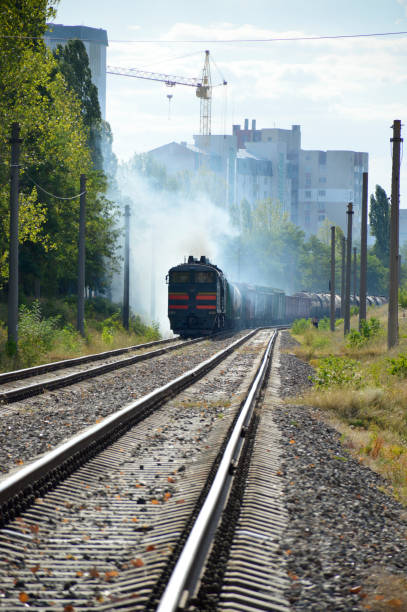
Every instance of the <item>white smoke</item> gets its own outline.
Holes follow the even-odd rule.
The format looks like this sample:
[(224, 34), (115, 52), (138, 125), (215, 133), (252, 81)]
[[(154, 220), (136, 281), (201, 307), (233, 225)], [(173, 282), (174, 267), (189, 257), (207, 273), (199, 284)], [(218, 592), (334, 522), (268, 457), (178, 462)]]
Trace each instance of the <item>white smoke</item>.
[[(117, 176), (118, 186), (123, 197), (130, 206), (130, 306), (133, 312), (140, 314), (146, 322), (158, 322), (162, 336), (170, 335), (167, 307), (168, 298), (166, 276), (172, 266), (182, 263), (188, 255), (200, 256), (205, 255), (214, 263), (219, 265), (223, 245), (226, 238), (235, 235), (228, 213), (210, 201), (205, 194), (187, 198), (179, 193), (153, 189), (146, 178), (127, 164), (119, 166)], [(117, 293), (112, 297), (117, 301), (121, 301), (123, 293), (121, 281), (115, 283)]]

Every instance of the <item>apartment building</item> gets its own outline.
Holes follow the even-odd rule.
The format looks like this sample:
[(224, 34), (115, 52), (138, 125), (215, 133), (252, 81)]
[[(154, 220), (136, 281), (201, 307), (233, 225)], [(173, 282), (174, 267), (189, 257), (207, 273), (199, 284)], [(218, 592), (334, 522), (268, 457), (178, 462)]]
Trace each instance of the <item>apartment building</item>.
[(306, 150), (301, 149), (301, 127), (295, 124), (289, 129), (271, 128), (257, 129), (255, 119), (249, 124), (249, 120), (245, 119), (243, 128), (239, 125), (233, 125), (231, 135), (194, 136), (194, 145), (171, 143), (150, 151), (151, 155), (166, 165), (169, 170), (174, 172), (184, 169), (198, 169), (203, 164), (224, 177), (226, 202), (240, 204), (244, 198), (253, 208), (257, 201), (270, 198), (275, 202), (279, 202), (294, 223), (301, 227), (307, 235), (314, 234), (326, 219), (346, 231), (346, 209), (349, 202), (354, 204), (354, 227), (357, 232), (360, 224), (363, 172), (368, 171), (368, 154), (363, 152)]
[(298, 223), (307, 234), (315, 234), (321, 224), (327, 219), (334, 225), (340, 226), (346, 232), (346, 208), (348, 203), (352, 201), (354, 209), (353, 224), (355, 232), (360, 230), (363, 171), (368, 172), (368, 153), (349, 151), (337, 151), (301, 150), (299, 160)]
[(53, 51), (59, 44), (65, 45), (68, 40), (79, 39), (84, 43), (89, 59), (89, 63), (92, 76), (92, 81), (96, 86), (98, 90), (98, 94), (102, 117), (104, 120), (106, 117), (106, 49), (108, 45), (107, 31), (103, 29), (99, 29), (86, 26), (67, 26), (60, 24), (48, 23), (49, 30), (44, 35), (45, 44)]

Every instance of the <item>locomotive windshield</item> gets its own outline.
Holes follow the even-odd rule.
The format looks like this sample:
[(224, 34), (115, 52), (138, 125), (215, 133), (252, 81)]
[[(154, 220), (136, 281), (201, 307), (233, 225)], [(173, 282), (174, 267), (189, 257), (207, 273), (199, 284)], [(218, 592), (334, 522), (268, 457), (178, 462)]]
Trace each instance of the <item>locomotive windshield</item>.
[(213, 272), (209, 271), (201, 271), (199, 272), (195, 272), (195, 282), (200, 283), (213, 283), (215, 279), (215, 276)]
[(189, 283), (191, 279), (190, 276), (191, 276), (189, 271), (174, 271), (170, 273), (170, 282), (173, 283)]

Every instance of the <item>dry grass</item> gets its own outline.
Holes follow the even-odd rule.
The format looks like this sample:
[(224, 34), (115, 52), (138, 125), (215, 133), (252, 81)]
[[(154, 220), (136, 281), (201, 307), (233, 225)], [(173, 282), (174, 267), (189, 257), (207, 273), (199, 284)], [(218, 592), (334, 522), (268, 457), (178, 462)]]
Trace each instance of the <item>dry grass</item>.
[(366, 583), (362, 585), (362, 589), (359, 594), (362, 599), (362, 607), (373, 612), (388, 612), (392, 610), (396, 610), (400, 612), (407, 612), (407, 581), (406, 577), (385, 573), (380, 570), (376, 572), (373, 571)]
[[(301, 336), (295, 336), (302, 344), (294, 350), (298, 357), (305, 359), (317, 368), (320, 359), (331, 355), (356, 359), (362, 371), (362, 388), (350, 385), (325, 388), (312, 388), (301, 397), (301, 401), (318, 409), (319, 413), (341, 432), (344, 445), (356, 457), (387, 478), (389, 482), (389, 492), (407, 506), (407, 380), (390, 374), (388, 359), (407, 352), (407, 318), (400, 317), (400, 345), (389, 352), (386, 344), (387, 307), (370, 310), (368, 315), (380, 319), (383, 328), (382, 332), (362, 347), (350, 348), (345, 341), (343, 335), (343, 327), (338, 329), (334, 333), (316, 330), (308, 330)], [(356, 316), (353, 320), (353, 328), (356, 328), (357, 322)]]

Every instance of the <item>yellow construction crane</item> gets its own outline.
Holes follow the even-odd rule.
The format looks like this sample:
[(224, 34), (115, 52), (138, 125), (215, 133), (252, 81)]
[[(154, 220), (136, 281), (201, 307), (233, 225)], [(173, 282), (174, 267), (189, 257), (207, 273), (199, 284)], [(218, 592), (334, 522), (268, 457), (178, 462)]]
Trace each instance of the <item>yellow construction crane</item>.
[[(176, 76), (162, 73), (157, 73), (131, 68), (126, 68), (107, 66), (106, 74), (111, 74), (163, 82), (169, 87), (173, 87), (178, 84), (181, 85), (191, 86), (196, 88), (196, 95), (200, 100), (200, 135), (207, 136), (211, 134), (211, 110), (212, 88), (209, 58), (209, 50), (205, 50), (205, 60), (201, 79)], [(224, 79), (221, 84), (228, 85)]]
[(212, 88), (209, 58), (209, 50), (205, 50), (205, 60), (202, 75), (201, 86), (196, 89), (196, 95), (200, 100), (200, 134), (204, 136), (209, 136), (211, 133), (211, 110)]

